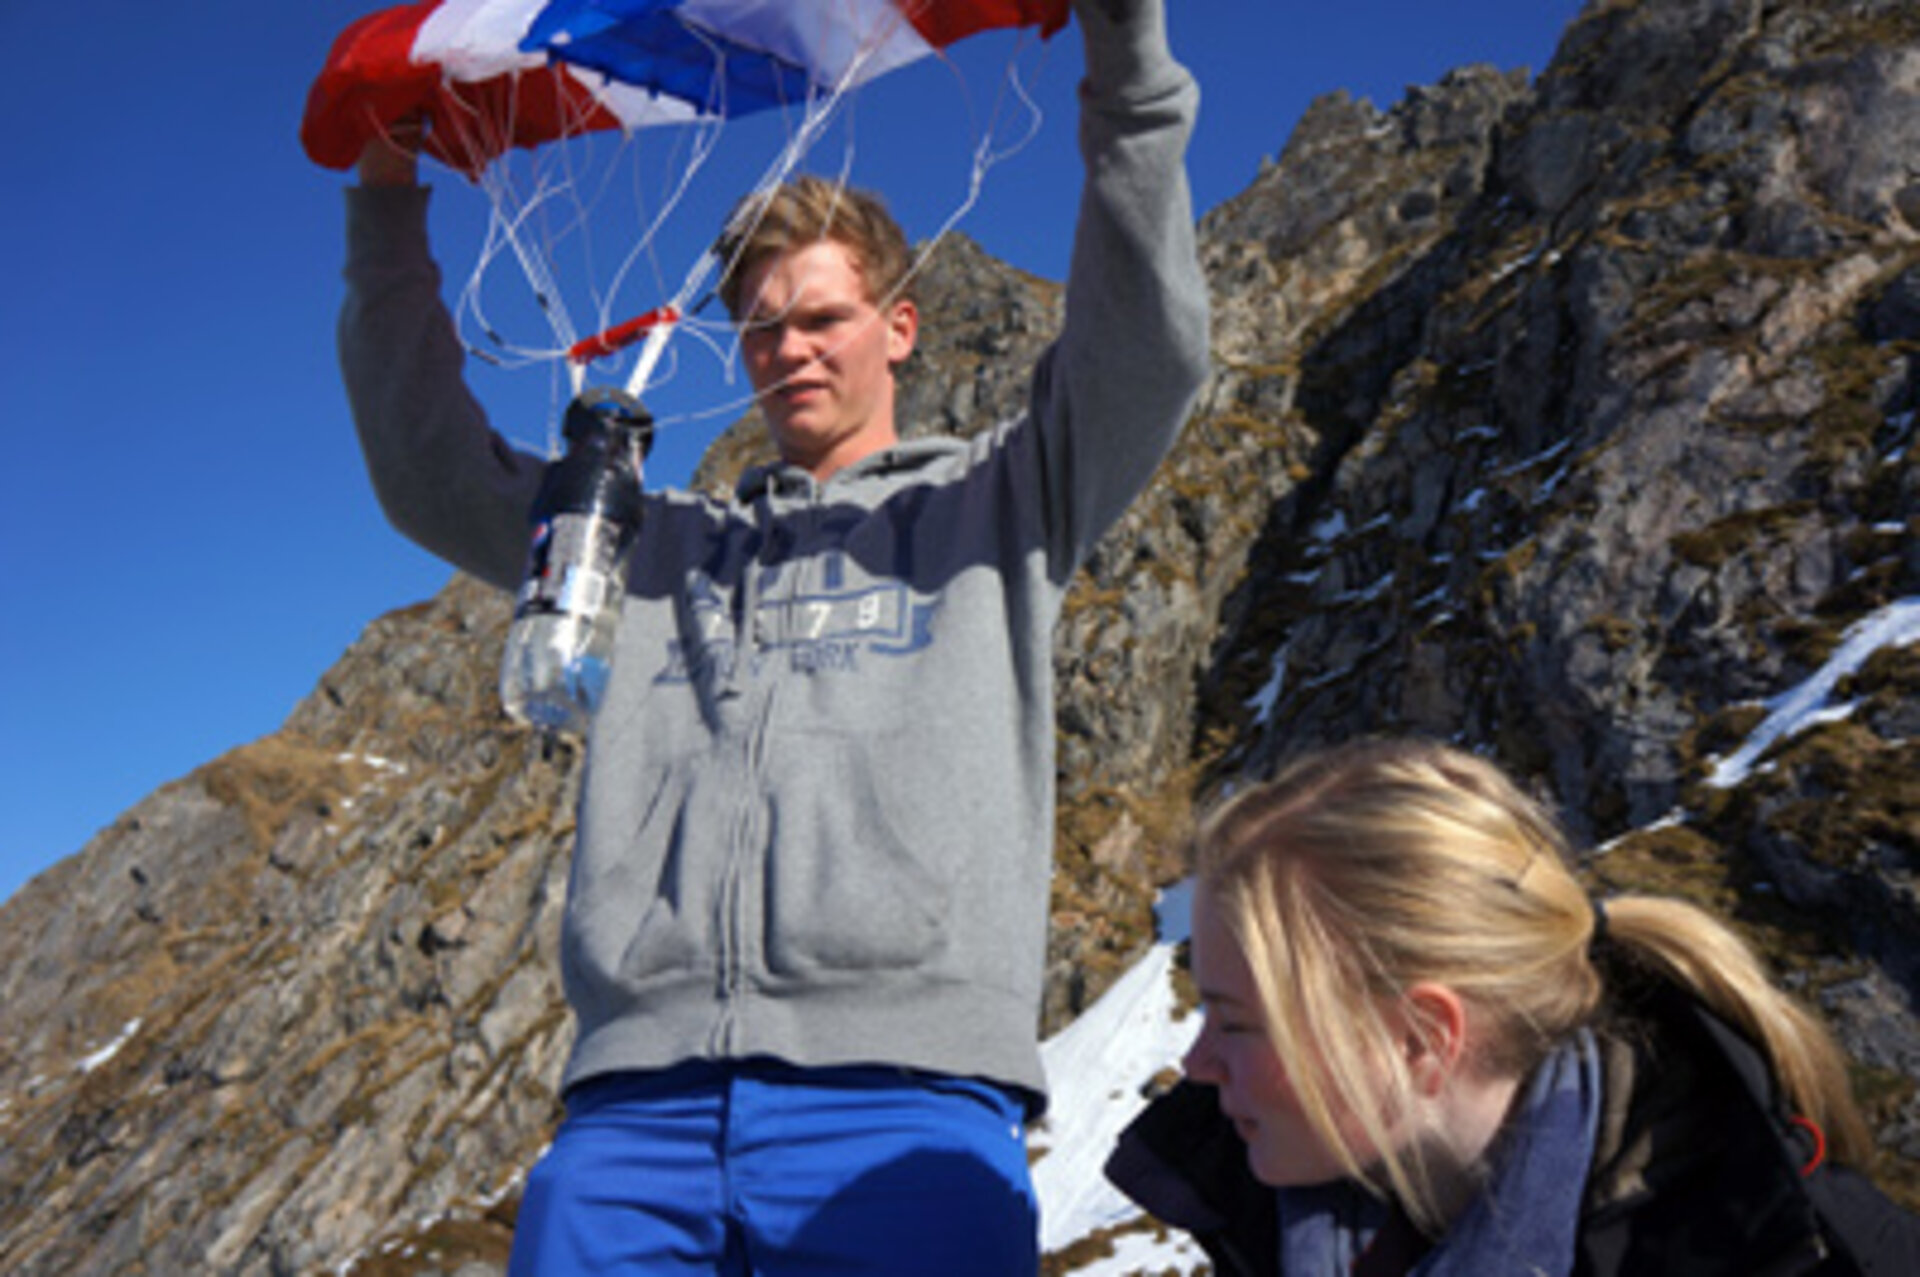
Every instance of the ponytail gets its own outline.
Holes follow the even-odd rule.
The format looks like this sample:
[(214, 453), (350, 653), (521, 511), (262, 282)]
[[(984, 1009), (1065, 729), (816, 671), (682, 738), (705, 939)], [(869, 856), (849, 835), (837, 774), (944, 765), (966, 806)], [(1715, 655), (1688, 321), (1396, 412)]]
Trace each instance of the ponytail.
[(1823, 1023), (1801, 1003), (1778, 987), (1751, 946), (1729, 927), (1696, 906), (1670, 898), (1628, 895), (1607, 900), (1604, 913), (1608, 946), (1637, 965), (1679, 985), (1761, 1047), (1792, 1111), (1824, 1132), (1833, 1158), (1859, 1168), (1872, 1161), (1875, 1142), (1852, 1096), (1847, 1059)]

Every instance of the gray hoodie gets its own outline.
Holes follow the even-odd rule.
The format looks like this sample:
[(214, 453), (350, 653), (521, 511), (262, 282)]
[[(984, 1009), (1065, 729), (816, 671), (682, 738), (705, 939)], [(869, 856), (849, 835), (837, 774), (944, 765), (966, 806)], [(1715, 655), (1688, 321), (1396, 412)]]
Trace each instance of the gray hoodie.
[[(676, 490), (648, 493), (607, 695), (592, 727), (562, 943), (563, 978), (579, 1027), (566, 1081), (699, 1059), (774, 1057), (804, 1066), (875, 1064), (990, 1080), (1044, 1103), (1037, 1038), (1053, 828), (1052, 633), (1068, 580), (1167, 454), (1207, 367), (1207, 316), (1182, 157), (1198, 100), (1194, 81), (1167, 53), (1158, 0), (1117, 22), (1089, 12), (1081, 139), (1088, 170), (1068, 287), (1066, 328), (1035, 369), (1028, 414), (976, 438), (905, 441), (818, 481), (793, 466), (752, 471), (728, 503)], [(462, 356), (427, 248), (424, 189), (349, 190), (347, 294), (339, 328), (343, 372), (371, 477), (397, 528), (458, 567), (509, 590), (526, 564), (527, 514), (545, 463), (502, 442), (460, 380)]]

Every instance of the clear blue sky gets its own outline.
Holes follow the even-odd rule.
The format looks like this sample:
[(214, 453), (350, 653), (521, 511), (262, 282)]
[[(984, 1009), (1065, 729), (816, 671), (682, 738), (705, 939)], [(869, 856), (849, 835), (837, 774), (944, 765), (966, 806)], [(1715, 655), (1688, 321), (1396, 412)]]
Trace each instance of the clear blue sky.
[[(178, 7), (123, 0), (65, 0), (53, 5), (0, 4), (0, 44), (14, 55), (0, 81), (1, 242), (8, 246), (0, 312), (0, 419), (8, 440), (1, 544), (9, 597), (0, 638), (0, 897), (71, 852), (142, 797), (233, 747), (271, 732), (373, 618), (436, 593), (451, 572), (388, 529), (369, 492), (338, 384), (331, 327), (340, 296), (340, 176), (311, 165), (296, 140), (307, 88), (336, 32), (375, 5), (342, 0), (204, 0)], [(1542, 69), (1579, 0), (1170, 0), (1175, 48), (1201, 78), (1205, 106), (1190, 165), (1201, 212), (1244, 190), (1313, 97), (1339, 88), (1390, 106), (1406, 88), (1473, 61)], [(1044, 116), (1039, 137), (989, 175), (982, 200), (960, 227), (1007, 261), (1055, 279), (1063, 272), (1077, 172), (1072, 133), (1078, 38), (1071, 31), (1042, 56), (1022, 55)], [(887, 192), (911, 235), (926, 236), (956, 203), (965, 168), (958, 151), (923, 145), (926, 129), (960, 114), (945, 72), (921, 67), (870, 90), (860, 101), (854, 180)], [(678, 214), (657, 263), (675, 278), (736, 188), (753, 136), (723, 135), (705, 193)], [(477, 373), (474, 384), (506, 434), (538, 445), (553, 396), (546, 372)], [(435, 239), (450, 276), (463, 279), (477, 257), (481, 194), (439, 174)], [(683, 479), (720, 422), (673, 428), (656, 451), (650, 481)], [(966, 63), (977, 94), (996, 90), (980, 64), (1005, 65), (1002, 46)]]

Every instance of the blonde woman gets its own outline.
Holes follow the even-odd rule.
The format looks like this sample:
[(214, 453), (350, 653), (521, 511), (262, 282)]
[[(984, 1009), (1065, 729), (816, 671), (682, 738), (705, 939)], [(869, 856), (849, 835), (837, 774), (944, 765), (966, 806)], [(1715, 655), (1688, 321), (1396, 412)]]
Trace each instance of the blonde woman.
[(1316, 755), (1230, 800), (1197, 834), (1193, 969), (1206, 1015), (1181, 1084), (1130, 1127), (1107, 1167), (1110, 1177), (1157, 1217), (1195, 1233), (1221, 1273), (1303, 1277), (1482, 1277), (1920, 1273), (1920, 1221), (1886, 1201), (1861, 1174), (1873, 1144), (1849, 1094), (1844, 1059), (1817, 1021), (1773, 985), (1749, 949), (1722, 923), (1682, 902), (1630, 894), (1596, 905), (1570, 873), (1565, 841), (1551, 818), (1490, 763), (1448, 747), (1418, 742), (1373, 742)]

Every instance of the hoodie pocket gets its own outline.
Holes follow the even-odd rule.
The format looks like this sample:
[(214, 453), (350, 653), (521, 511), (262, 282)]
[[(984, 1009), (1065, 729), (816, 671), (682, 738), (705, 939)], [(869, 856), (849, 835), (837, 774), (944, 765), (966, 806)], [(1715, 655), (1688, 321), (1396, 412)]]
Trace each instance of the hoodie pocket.
[(683, 762), (667, 767), (642, 769), (618, 793), (598, 795), (576, 842), (576, 863), (568, 899), (569, 921), (565, 934), (569, 987), (617, 996), (615, 989), (631, 992), (655, 982), (713, 968), (713, 919), (715, 912), (715, 858), (696, 855), (686, 839), (699, 825), (700, 787), (693, 785), (690, 764)]
[(924, 967), (946, 949), (950, 891), (939, 848), (953, 844), (924, 812), (917, 821), (902, 818), (912, 811), (908, 777), (933, 770), (930, 760), (901, 753), (913, 747), (889, 734), (870, 741), (827, 731), (785, 741), (774, 752), (784, 773), (770, 786), (768, 856), (765, 872), (765, 953), (770, 972), (784, 976), (818, 976), (829, 972), (866, 973)]

